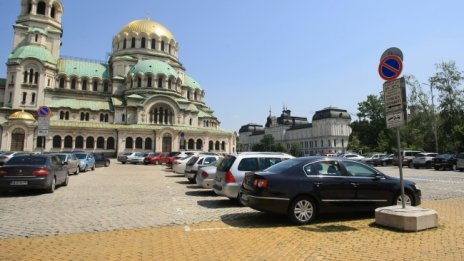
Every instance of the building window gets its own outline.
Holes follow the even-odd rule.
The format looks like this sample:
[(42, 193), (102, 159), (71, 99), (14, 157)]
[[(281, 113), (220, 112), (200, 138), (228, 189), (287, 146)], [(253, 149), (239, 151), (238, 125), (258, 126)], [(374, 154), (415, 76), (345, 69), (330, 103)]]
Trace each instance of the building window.
[(137, 79), (137, 87), (141, 87), (142, 85), (142, 79), (143, 78), (139, 77)]
[(81, 149), (85, 148), (83, 147), (84, 143), (84, 140), (82, 136), (78, 136), (77, 138), (76, 136), (75, 144), (75, 148)]
[(29, 83), (32, 84), (33, 80), (34, 73), (33, 69), (30, 69), (29, 74)]
[(143, 147), (143, 141), (141, 137), (137, 137), (135, 143), (136, 150), (137, 149), (142, 149)]
[(64, 140), (64, 148), (72, 148), (73, 138), (70, 136), (66, 136)]
[(97, 140), (97, 149), (104, 149), (104, 145), (105, 141), (104, 143), (104, 138), (102, 137), (98, 137)]
[(145, 150), (151, 150), (152, 148), (152, 139), (150, 138), (146, 138), (145, 141)]
[(47, 81), (47, 86), (50, 87), (51, 80), (49, 78)]
[(83, 121), (85, 120), (85, 113), (83, 112), (81, 112), (80, 116), (80, 120)]
[(86, 113), (85, 116), (85, 120), (88, 121), (89, 121), (89, 113)]
[(104, 120), (104, 115), (102, 114), (100, 114), (100, 122), (103, 122)]
[(125, 119), (125, 114), (122, 114), (122, 122), (125, 122), (126, 118)]
[(65, 113), (65, 120), (69, 120), (69, 113), (67, 110)]
[(127, 39), (124, 39), (123, 44), (123, 49), (126, 49), (127, 43)]
[(37, 72), (35, 72), (34, 83), (37, 84), (38, 84), (39, 78), (39, 73)]
[(87, 79), (84, 79), (82, 82), (82, 90), (86, 91), (87, 89)]
[(104, 92), (108, 92), (109, 86), (109, 85), (108, 81), (104, 81)]
[(192, 125), (192, 121), (193, 122), (191, 118), (190, 117), (189, 124), (190, 125)]
[(336, 139), (334, 139), (333, 143), (333, 147), (336, 147), (337, 146)]
[(188, 90), (187, 93), (187, 99), (190, 100), (190, 95), (191, 97), (190, 93), (190, 90)]
[(151, 49), (156, 49), (156, 41), (157, 40), (153, 39), (151, 41)]
[(161, 51), (164, 51), (165, 49), (165, 43), (163, 40), (161, 43)]
[(162, 88), (163, 80), (161, 77), (159, 78), (158, 79), (158, 88)]
[(76, 89), (76, 84), (77, 82), (75, 78), (74, 77), (71, 81), (71, 89)]
[(194, 92), (194, 100), (197, 100), (197, 92)]
[(54, 18), (55, 18), (55, 15), (56, 9), (54, 5), (51, 9), (51, 17)]
[(24, 104), (26, 103), (27, 95), (27, 93), (25, 92), (23, 92), (22, 101), (21, 103)]
[(105, 114), (104, 119), (105, 122), (108, 122), (109, 120), (109, 115), (107, 114)]
[(145, 48), (146, 39), (143, 37), (142, 36), (141, 43), (141, 48)]
[(95, 80), (93, 82), (93, 91), (95, 91), (95, 93), (98, 89), (98, 82), (99, 81)]
[(131, 137), (127, 137), (126, 140), (126, 144), (125, 148), (128, 149), (132, 149), (133, 147), (133, 139)]
[(113, 137), (109, 137), (107, 140), (107, 149), (109, 150), (114, 149), (115, 145), (115, 139)]
[(64, 112), (62, 111), (60, 111), (60, 120), (63, 120), (64, 118)]
[(134, 37), (131, 39), (131, 48), (135, 48), (135, 44), (136, 40)]
[(61, 147), (61, 137), (57, 135), (53, 137), (53, 139), (52, 144), (53, 148), (57, 148), (60, 149)]
[(324, 144), (322, 139), (321, 142), (321, 147), (324, 147)]
[(42, 1), (38, 3), (37, 6), (37, 14), (44, 15), (45, 15), (46, 7), (46, 6), (45, 2)]
[(150, 75), (147, 79), (147, 87), (152, 87), (152, 78)]
[(168, 53), (171, 54), (171, 45), (168, 45)]
[(9, 98), (8, 103), (11, 103), (12, 101), (12, 92), (9, 93)]
[(36, 93), (32, 93), (31, 96), (31, 104), (34, 104), (35, 102), (36, 97)]
[(38, 42), (38, 34), (35, 34), (35, 42)]
[(89, 149), (93, 149), (94, 147), (94, 138), (92, 137), (87, 137), (86, 142), (86, 148)]
[(25, 70), (24, 75), (23, 82), (26, 83), (27, 83), (28, 76), (28, 72), (26, 71)]
[(64, 88), (65, 86), (65, 81), (64, 77), (61, 77), (59, 81), (59, 88)]

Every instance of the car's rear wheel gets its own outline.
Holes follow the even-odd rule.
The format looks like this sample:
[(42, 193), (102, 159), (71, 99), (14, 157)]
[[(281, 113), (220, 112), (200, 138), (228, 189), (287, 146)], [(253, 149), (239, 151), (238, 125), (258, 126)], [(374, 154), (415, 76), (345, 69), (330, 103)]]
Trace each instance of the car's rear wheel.
[(160, 164), (159, 160), (157, 160), (153, 163), (156, 165), (159, 165)]
[(76, 175), (78, 175), (80, 171), (79, 165), (78, 167), (77, 165), (76, 170), (74, 173)]
[(454, 171), (456, 171), (457, 167), (456, 164), (452, 164), (451, 169)]
[(125, 160), (124, 162), (123, 160), (122, 164), (126, 164)]
[(67, 186), (69, 183), (69, 175), (66, 175), (66, 177), (64, 181), (61, 185), (63, 186)]
[(96, 167), (95, 164), (96, 163), (94, 163), (91, 168), (92, 171), (94, 171)]
[(413, 168), (414, 166), (415, 165), (411, 162), (413, 161), (409, 162), (408, 166), (409, 168)]
[[(404, 194), (404, 201), (406, 206), (412, 206), (414, 205), (413, 198), (410, 193), (406, 192)], [(401, 193), (400, 193), (395, 197), (395, 201), (394, 204), (398, 205), (402, 205), (402, 200)]]
[(438, 171), (439, 169), (440, 171), (440, 167), (436, 166), (433, 168)]
[(315, 219), (316, 215), (316, 206), (314, 202), (310, 197), (305, 196), (301, 196), (299, 197), (298, 197), (292, 202), (288, 211), (288, 215), (292, 222), (298, 225), (305, 225), (310, 223)]
[(105, 162), (104, 166), (107, 167), (109, 167), (110, 163), (109, 161), (105, 161)]
[(47, 192), (50, 193), (54, 193), (56, 186), (56, 179), (57, 178), (53, 177), (52, 181), (48, 188), (47, 187)]
[(387, 162), (382, 162), (382, 165), (385, 166), (387, 165)]
[(196, 175), (192, 178), (188, 178), (189, 182), (193, 184), (196, 183)]

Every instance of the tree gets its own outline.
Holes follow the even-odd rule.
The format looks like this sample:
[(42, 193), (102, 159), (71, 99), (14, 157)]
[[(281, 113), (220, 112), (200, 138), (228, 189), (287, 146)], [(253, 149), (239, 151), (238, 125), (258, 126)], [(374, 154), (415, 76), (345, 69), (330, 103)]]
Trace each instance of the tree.
[(303, 152), (300, 143), (296, 142), (292, 142), (290, 145), (289, 154), (290, 154), (295, 157), (299, 157), (303, 156)]

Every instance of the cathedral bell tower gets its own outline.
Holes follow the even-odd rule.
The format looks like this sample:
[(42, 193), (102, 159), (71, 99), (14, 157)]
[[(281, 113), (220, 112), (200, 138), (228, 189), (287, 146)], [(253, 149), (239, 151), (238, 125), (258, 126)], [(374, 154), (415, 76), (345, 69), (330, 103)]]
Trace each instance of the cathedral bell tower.
[(63, 32), (62, 27), (61, 20), (64, 8), (60, 0), (21, 0), (21, 11), (16, 22), (13, 26), (14, 30), (14, 37), (13, 48), (8, 58), (7, 67), (7, 80), (3, 105), (15, 109), (20, 108), (34, 110), (43, 105), (44, 99), (44, 88), (53, 87), (56, 81), (57, 66), (60, 53)]

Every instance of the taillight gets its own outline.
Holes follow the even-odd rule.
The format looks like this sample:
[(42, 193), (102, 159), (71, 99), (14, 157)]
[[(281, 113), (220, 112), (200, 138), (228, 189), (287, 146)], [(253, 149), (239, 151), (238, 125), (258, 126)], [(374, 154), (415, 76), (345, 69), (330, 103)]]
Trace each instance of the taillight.
[(8, 173), (6, 170), (0, 170), (0, 176), (6, 176)]
[(268, 184), (268, 181), (265, 179), (255, 179), (253, 183), (254, 186), (258, 188), (267, 188)]
[(39, 169), (32, 172), (32, 175), (39, 176), (47, 176), (49, 174), (49, 170), (46, 168), (42, 168), (44, 169)]
[(226, 183), (235, 183), (236, 181), (233, 175), (229, 170), (226, 174), (225, 179)]
[(204, 172), (202, 172), (201, 175), (202, 178), (207, 178), (208, 177), (208, 173)]

